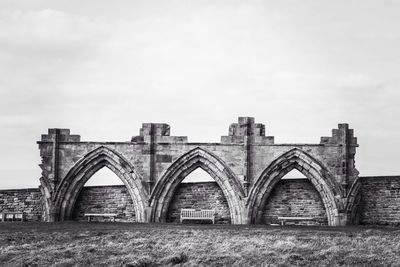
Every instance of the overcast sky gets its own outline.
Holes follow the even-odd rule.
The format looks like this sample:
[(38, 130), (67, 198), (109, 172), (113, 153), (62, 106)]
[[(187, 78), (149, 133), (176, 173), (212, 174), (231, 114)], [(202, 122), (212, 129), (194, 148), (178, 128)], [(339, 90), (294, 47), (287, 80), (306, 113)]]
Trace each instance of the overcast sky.
[(400, 75), (400, 1), (371, 0), (347, 1), (231, 1), (31, 1), (1, 0), (0, 8), (0, 188), (36, 187), (39, 183), (40, 171), (40, 157), (36, 142), (51, 127), (70, 128), (73, 134), (80, 134), (83, 141), (129, 141), (132, 135), (137, 135), (142, 122), (165, 122), (171, 124), (171, 135), (188, 135), (189, 141), (218, 142), (221, 135), (227, 135), (229, 124), (237, 121), (237, 116), (254, 116), (257, 122), (266, 124), (267, 135), (274, 135), (277, 143), (319, 143), (320, 136), (329, 136), (338, 123), (347, 122), (354, 129), (360, 145), (356, 157), (356, 163), (361, 175), (400, 175)]

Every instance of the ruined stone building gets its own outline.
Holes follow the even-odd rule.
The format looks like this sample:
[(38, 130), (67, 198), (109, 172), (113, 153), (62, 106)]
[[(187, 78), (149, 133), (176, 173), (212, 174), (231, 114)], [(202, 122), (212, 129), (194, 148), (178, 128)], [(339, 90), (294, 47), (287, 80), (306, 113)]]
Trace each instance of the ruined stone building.
[[(254, 118), (240, 117), (238, 122), (230, 125), (228, 136), (222, 136), (220, 143), (190, 143), (185, 136), (170, 136), (170, 125), (154, 123), (144, 123), (139, 135), (132, 138), (130, 142), (94, 142), (82, 141), (79, 135), (71, 134), (69, 129), (50, 129), (38, 143), (40, 151), (42, 175), (40, 189), (0, 190), (0, 210), (24, 210), (29, 220), (56, 221), (83, 219), (83, 213), (89, 211), (103, 212), (110, 211), (120, 213), (118, 221), (157, 222), (178, 221), (180, 208), (201, 208), (216, 209), (217, 222), (237, 224), (275, 223), (278, 216), (311, 216), (317, 218), (316, 223), (334, 226), (354, 224), (400, 224), (400, 177), (360, 177), (355, 165), (357, 138), (347, 124), (339, 124), (329, 137), (322, 137), (318, 144), (275, 144), (274, 137), (266, 136), (265, 124), (255, 123)], [(106, 166), (122, 180), (123, 186), (84, 187), (85, 183), (99, 170)], [(181, 183), (187, 175), (200, 167), (216, 181), (186, 184)], [(294, 169), (302, 173), (308, 179), (281, 179)]]

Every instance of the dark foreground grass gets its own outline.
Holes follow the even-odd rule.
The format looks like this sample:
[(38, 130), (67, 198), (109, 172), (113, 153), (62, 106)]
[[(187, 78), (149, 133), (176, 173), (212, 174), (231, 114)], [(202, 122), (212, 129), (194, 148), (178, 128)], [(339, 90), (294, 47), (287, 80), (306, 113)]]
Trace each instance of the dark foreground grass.
[(249, 226), (227, 226), (148, 224), (100, 223), (0, 223), (0, 266), (171, 266), (175, 265), (188, 266), (400, 266), (400, 228), (376, 228), (354, 227), (337, 228), (327, 227), (283, 227)]

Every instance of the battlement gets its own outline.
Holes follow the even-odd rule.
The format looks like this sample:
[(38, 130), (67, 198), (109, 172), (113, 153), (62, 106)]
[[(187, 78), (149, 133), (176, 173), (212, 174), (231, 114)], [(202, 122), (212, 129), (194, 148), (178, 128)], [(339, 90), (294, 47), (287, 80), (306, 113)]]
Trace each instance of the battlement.
[(170, 125), (163, 123), (144, 123), (143, 122), (142, 127), (140, 130), (140, 136), (154, 135), (157, 136), (170, 136)]
[(53, 141), (62, 142), (80, 142), (80, 135), (72, 135), (70, 134), (70, 130), (68, 129), (50, 128), (52, 129), (48, 129), (48, 134), (42, 135), (41, 136), (41, 142), (55, 142)]
[(263, 144), (274, 144), (274, 137), (269, 136), (265, 136), (265, 125), (260, 123), (255, 123), (254, 117), (238, 117), (238, 123), (232, 123), (229, 127), (229, 136), (221, 136), (221, 143), (244, 143), (246, 137), (250, 138), (254, 143)]
[(232, 123), (229, 128), (229, 136), (254, 136), (252, 135), (259, 136), (265, 136), (265, 125), (260, 123), (255, 124), (255, 119), (252, 117), (239, 117), (238, 119), (238, 123)]
[(323, 144), (344, 144), (348, 145), (352, 147), (358, 147), (357, 140), (357, 139), (354, 135), (354, 130), (349, 128), (349, 125), (345, 123), (340, 123), (342, 124), (338, 124), (338, 128), (332, 130), (332, 136), (330, 137), (321, 137), (321, 139), (320, 143)]
[(152, 142), (165, 143), (187, 143), (187, 136), (170, 136), (170, 125), (163, 123), (143, 123), (140, 132), (140, 136), (132, 136), (131, 142), (137, 143), (144, 142), (148, 143)]

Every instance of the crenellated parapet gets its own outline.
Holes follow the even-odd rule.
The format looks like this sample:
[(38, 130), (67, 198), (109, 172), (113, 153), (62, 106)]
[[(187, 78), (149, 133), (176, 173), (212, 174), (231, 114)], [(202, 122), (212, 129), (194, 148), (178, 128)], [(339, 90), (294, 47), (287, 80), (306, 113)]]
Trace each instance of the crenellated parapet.
[(252, 117), (239, 117), (238, 123), (234, 123), (229, 126), (229, 136), (221, 136), (221, 143), (226, 144), (232, 143), (237, 144), (241, 144), (246, 142), (247, 138), (254, 144), (264, 144), (262, 145), (274, 144), (274, 137), (270, 136), (265, 136), (265, 125), (260, 123), (255, 123), (255, 119)]
[(332, 136), (330, 137), (321, 137), (321, 139), (320, 143), (323, 144), (347, 144), (353, 147), (354, 147), (354, 154), (355, 152), (355, 147), (358, 147), (357, 140), (357, 139), (354, 135), (354, 130), (349, 128), (349, 125), (346, 123), (340, 123), (342, 124), (338, 124), (338, 128), (336, 129), (332, 129)]
[(42, 178), (49, 180), (58, 180), (58, 167), (57, 169), (59, 158), (59, 146), (60, 142), (80, 142), (80, 135), (71, 135), (69, 129), (62, 129), (55, 128), (51, 129), (48, 129), (48, 134), (42, 135), (40, 143), (40, 155), (42, 159), (40, 166), (42, 170)]
[(354, 130), (349, 128), (349, 124), (343, 123), (342, 124), (338, 124), (338, 128), (332, 130), (332, 137), (321, 137), (321, 144), (326, 145), (338, 145), (343, 148), (337, 160), (338, 160), (335, 173), (334, 174), (340, 181), (346, 192), (347, 193), (353, 183), (357, 178), (359, 173), (355, 166), (355, 159), (356, 149), (358, 146), (357, 139), (354, 135)]
[(140, 135), (132, 137), (131, 142), (139, 143), (141, 142), (148, 143), (152, 142), (163, 143), (187, 143), (187, 136), (170, 136), (170, 125), (163, 123), (143, 123), (140, 131)]
[(48, 129), (48, 134), (45, 134), (41, 136), (41, 142), (56, 142), (54, 141), (61, 142), (80, 142), (81, 137), (79, 136), (81, 135), (71, 135), (69, 129), (65, 129), (51, 128), (53, 129)]

